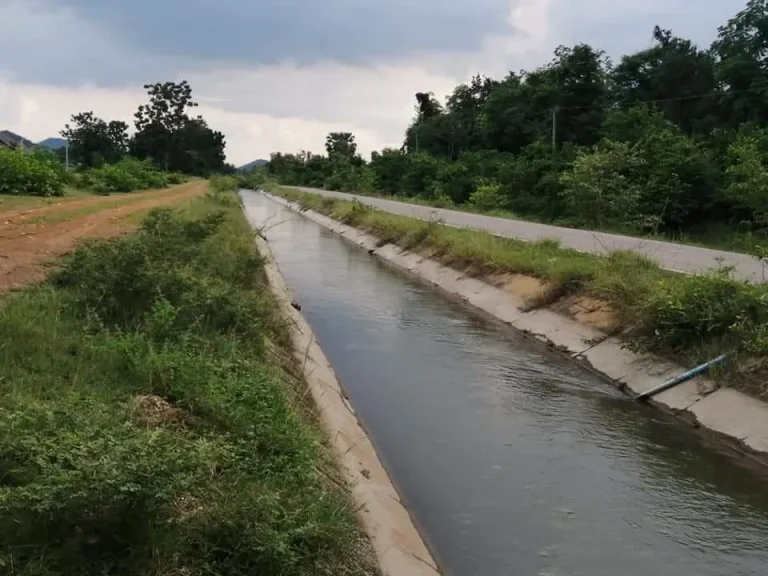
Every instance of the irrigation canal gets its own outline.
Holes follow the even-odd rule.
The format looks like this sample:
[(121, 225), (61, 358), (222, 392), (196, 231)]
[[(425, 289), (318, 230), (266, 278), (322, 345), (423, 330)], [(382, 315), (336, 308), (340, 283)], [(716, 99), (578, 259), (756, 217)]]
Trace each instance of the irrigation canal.
[(513, 333), (475, 318), (468, 310), (386, 269), (372, 257), (314, 223), (255, 192), (241, 192), (247, 215), (254, 225), (269, 223), (266, 235), (279, 266), (411, 512), (445, 573), (458, 576), (719, 576), (768, 575), (768, 486), (765, 479), (705, 442), (695, 432), (670, 417), (633, 402), (595, 376)]

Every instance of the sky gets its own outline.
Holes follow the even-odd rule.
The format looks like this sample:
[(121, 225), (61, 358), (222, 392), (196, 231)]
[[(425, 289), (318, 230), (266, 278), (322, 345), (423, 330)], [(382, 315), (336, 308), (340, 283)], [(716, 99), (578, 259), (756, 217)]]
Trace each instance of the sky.
[(442, 98), (477, 72), (502, 78), (509, 70), (531, 69), (549, 62), (556, 46), (585, 42), (604, 51), (617, 62), (622, 55), (649, 47), (656, 23), (705, 47), (716, 37), (717, 28), (744, 7), (745, 0), (451, 0), (0, 0), (0, 21), (4, 24), (0, 42), (0, 129), (8, 129), (35, 141), (57, 135), (72, 114), (90, 110), (107, 120), (121, 119), (131, 123), (136, 108), (145, 100), (144, 83), (189, 80), (199, 113), (226, 136), (228, 162), (239, 165), (275, 152), (322, 151), (327, 132), (346, 131), (354, 133), (362, 154), (387, 146), (400, 147), (406, 127), (414, 115), (415, 92), (431, 91)]

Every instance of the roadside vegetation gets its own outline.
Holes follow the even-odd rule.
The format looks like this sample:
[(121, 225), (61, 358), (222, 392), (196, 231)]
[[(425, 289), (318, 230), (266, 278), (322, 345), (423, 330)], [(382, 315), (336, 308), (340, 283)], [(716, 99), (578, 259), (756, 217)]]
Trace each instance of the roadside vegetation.
[(720, 28), (711, 47), (701, 47), (656, 26), (653, 46), (612, 63), (600, 49), (584, 44), (556, 49), (552, 62), (533, 71), (513, 72), (501, 79), (478, 76), (458, 86), (443, 102), (427, 91), (416, 94), (416, 112), (401, 147), (374, 152), (368, 162), (359, 155), (353, 133), (330, 133), (324, 153), (273, 154), (266, 170), (283, 184), (392, 195), (445, 207), (455, 206), (480, 211), (499, 211), (522, 218), (584, 228), (663, 237), (752, 252), (759, 244), (768, 244), (768, 104), (764, 96), (768, 82), (768, 3), (764, 0), (750, 0), (744, 9)]
[[(381, 244), (395, 244), (405, 249), (421, 252), (450, 266), (482, 277), (504, 272), (533, 276), (545, 282), (543, 292), (528, 304), (533, 308), (547, 306), (568, 296), (589, 295), (609, 303), (616, 313), (615, 333), (621, 333), (631, 348), (641, 351), (652, 351), (688, 364), (709, 360), (726, 351), (738, 351), (744, 369), (752, 374), (763, 373), (768, 355), (768, 285), (747, 283), (732, 279), (728, 269), (715, 270), (705, 275), (687, 276), (662, 270), (653, 262), (633, 252), (615, 252), (603, 257), (561, 248), (556, 239), (530, 243), (494, 236), (486, 232), (454, 228), (379, 211), (357, 202), (333, 199), (280, 186), (272, 191), (304, 208), (317, 211), (376, 236)], [(766, 393), (763, 383), (752, 383), (751, 392), (759, 394)]]
[(36, 576), (124, 574), (243, 576), (257, 574), (306, 575), (374, 575), (372, 558), (310, 410), (289, 349), (288, 332), (266, 284), (262, 260), (254, 250), (252, 233), (233, 194), (218, 189), (181, 211), (153, 210), (135, 234), (87, 243), (62, 261), (60, 269), (45, 283), (6, 296), (0, 309), (0, 361), (4, 369), (0, 382), (0, 573)]

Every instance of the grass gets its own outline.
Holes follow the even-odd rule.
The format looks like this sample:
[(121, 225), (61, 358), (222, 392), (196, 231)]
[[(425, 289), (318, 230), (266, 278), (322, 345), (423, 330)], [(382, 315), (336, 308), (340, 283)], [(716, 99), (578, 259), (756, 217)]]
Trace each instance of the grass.
[[(451, 227), (379, 211), (359, 203), (329, 198), (288, 188), (276, 188), (274, 192), (289, 200), (361, 229), (377, 237), (382, 245), (390, 243), (406, 249), (425, 252), (445, 264), (463, 270), (470, 269), (480, 276), (499, 272), (516, 273), (537, 277), (545, 282), (545, 292), (536, 304), (547, 305), (569, 295), (588, 295), (607, 301), (617, 313), (618, 327), (631, 348), (642, 351), (654, 351), (689, 366), (710, 359), (726, 351), (737, 350), (740, 358), (755, 371), (765, 371), (768, 358), (768, 284), (754, 285), (732, 279), (727, 268), (689, 277), (664, 270), (650, 260), (633, 252), (617, 251), (603, 257), (562, 248), (555, 239), (530, 243), (494, 236), (485, 232)], [(752, 393), (764, 394), (763, 386), (750, 385)]]
[(142, 191), (141, 196), (134, 193), (128, 193), (112, 195), (107, 197), (99, 196), (93, 203), (75, 207), (71, 209), (67, 209), (66, 205), (62, 206), (59, 210), (26, 219), (25, 223), (36, 224), (41, 223), (50, 224), (57, 223), (94, 214), (102, 211), (131, 205), (139, 202), (146, 201), (148, 196), (153, 195), (166, 195), (176, 190), (185, 185), (181, 184), (173, 187)]
[(68, 201), (94, 196), (91, 192), (84, 190), (73, 188), (65, 188), (65, 196), (52, 197), (30, 196), (0, 195), (0, 212), (23, 209), (31, 209), (60, 204), (65, 205)]
[[(758, 248), (768, 246), (768, 231), (750, 231), (746, 225), (736, 229), (723, 223), (715, 223), (695, 228), (687, 232), (673, 233), (641, 233), (628, 227), (604, 227), (600, 232), (688, 245), (749, 254), (753, 254)], [(372, 193), (348, 192), (360, 196), (367, 196), (422, 206), (437, 208), (514, 220), (518, 220), (578, 229), (573, 223), (547, 220), (530, 215), (522, 216), (505, 209), (484, 209), (470, 203), (455, 204), (444, 199), (433, 201), (424, 198), (412, 196), (394, 195), (383, 192)], [(273, 184), (269, 189), (277, 188), (277, 184)]]
[(253, 236), (234, 197), (221, 193), (195, 200), (181, 211), (153, 210), (134, 235), (88, 243), (64, 259), (61, 270), (46, 283), (6, 296), (0, 315), (0, 501), (0, 573), (39, 576), (153, 575), (359, 575), (376, 573), (368, 543), (362, 535), (321, 433), (300, 403), (305, 391), (290, 356), (288, 331), (267, 287), (260, 256), (253, 249)]

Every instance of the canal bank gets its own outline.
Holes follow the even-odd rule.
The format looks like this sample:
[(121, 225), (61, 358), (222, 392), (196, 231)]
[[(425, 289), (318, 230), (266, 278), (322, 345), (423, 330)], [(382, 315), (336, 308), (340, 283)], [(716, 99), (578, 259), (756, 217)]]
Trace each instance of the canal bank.
[[(269, 195), (271, 199), (291, 209), (300, 211), (309, 219), (339, 235), (387, 264), (432, 286), (451, 298), (460, 300), (486, 315), (543, 343), (559, 353), (606, 378), (623, 390), (633, 395), (644, 393), (685, 372), (685, 368), (650, 354), (638, 354), (626, 349), (621, 340), (608, 334), (592, 323), (577, 321), (554, 310), (545, 308), (528, 310), (525, 295), (525, 285), (518, 289), (501, 288), (430, 259), (421, 254), (410, 252), (391, 244), (383, 244), (375, 237), (317, 212), (303, 209), (277, 196)], [(732, 388), (719, 388), (709, 379), (700, 375), (654, 397), (650, 403), (723, 442), (749, 459), (768, 466), (768, 404)]]
[(369, 254), (341, 241), (338, 235), (258, 194), (242, 193), (249, 221), (263, 228), (279, 268), (362, 421), (378, 453), (445, 574), (487, 576), (502, 574), (590, 576), (621, 574), (628, 576), (763, 575), (768, 561), (763, 535), (768, 531), (768, 500), (763, 477), (696, 435), (680, 421), (627, 399), (615, 388), (566, 359), (501, 326), (479, 321), (461, 305), (397, 274)]

